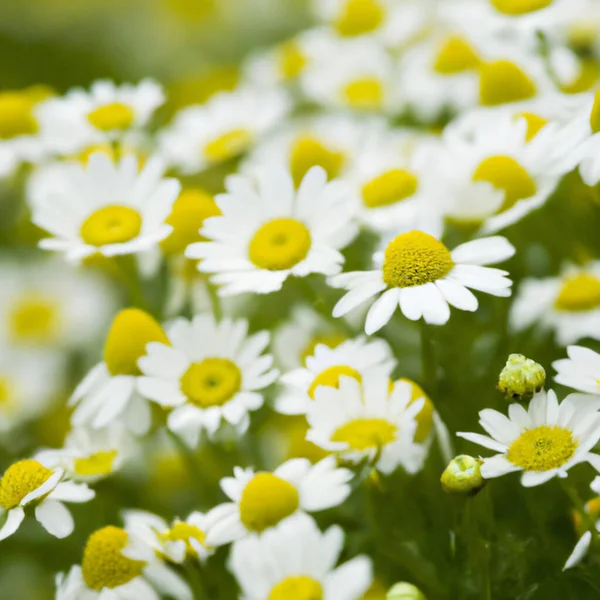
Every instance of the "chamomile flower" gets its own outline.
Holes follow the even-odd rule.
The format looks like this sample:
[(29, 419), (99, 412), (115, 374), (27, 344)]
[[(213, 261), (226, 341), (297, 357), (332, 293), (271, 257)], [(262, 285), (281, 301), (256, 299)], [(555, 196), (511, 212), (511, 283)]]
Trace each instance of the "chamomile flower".
[(332, 349), (325, 344), (317, 344), (312, 355), (306, 357), (305, 366), (286, 373), (280, 380), (286, 386), (276, 401), (276, 410), (284, 414), (302, 414), (307, 412), (319, 386), (327, 386), (338, 387), (341, 376), (354, 377), (357, 381), (361, 381), (364, 374), (375, 368), (383, 370), (388, 376), (395, 366), (396, 362), (388, 345), (384, 340), (377, 340), (367, 341), (364, 337), (351, 340), (346, 340)]
[(600, 262), (596, 261), (580, 267), (568, 266), (559, 277), (536, 279), (525, 279), (521, 284), (511, 309), (510, 320), (511, 327), (518, 332), (537, 323), (544, 329), (554, 330), (558, 344), (562, 346), (572, 344), (585, 337), (600, 339)]
[(421, 468), (427, 454), (427, 449), (414, 441), (417, 428), (416, 416), (424, 407), (424, 398), (413, 402), (411, 385), (405, 381), (398, 381), (392, 384), (384, 371), (373, 370), (363, 376), (361, 383), (352, 377), (341, 375), (338, 387), (319, 386), (315, 392), (315, 398), (308, 408), (307, 419), (310, 427), (305, 438), (328, 451), (336, 453), (345, 460), (357, 463), (365, 459), (375, 461), (373, 467), (382, 473), (389, 474), (401, 465), (408, 473), (415, 473)]
[(224, 421), (234, 426), (239, 433), (245, 431), (249, 424), (249, 412), (260, 408), (264, 402), (260, 391), (275, 381), (279, 371), (272, 369), (273, 357), (264, 353), (269, 341), (269, 333), (264, 331), (248, 336), (248, 322), (242, 319), (235, 321), (228, 318), (216, 323), (211, 315), (197, 315), (191, 322), (181, 318), (175, 321), (167, 328), (168, 342), (148, 344), (146, 354), (137, 362), (144, 376), (139, 379), (138, 389), (145, 397), (167, 407), (175, 407), (168, 416), (168, 427), (193, 447), (197, 446), (200, 433), (204, 429), (212, 436)]
[(128, 133), (138, 131), (147, 124), (155, 111), (164, 101), (164, 96), (161, 86), (148, 78), (136, 85), (128, 84), (117, 85), (110, 81), (104, 80), (96, 81), (88, 91), (79, 88), (71, 89), (64, 97), (55, 97), (45, 101), (37, 107), (36, 114), (40, 127), (39, 135), (44, 146), (51, 151), (60, 155), (71, 155), (91, 146), (109, 141), (125, 139)]
[(130, 308), (120, 311), (114, 319), (106, 339), (104, 350), (104, 360), (92, 368), (73, 393), (69, 404), (76, 407), (70, 420), (74, 426), (90, 426), (94, 428), (102, 428), (117, 420), (121, 420), (133, 433), (143, 435), (150, 426), (150, 409), (146, 400), (141, 397), (137, 390), (139, 376), (142, 374), (138, 366), (138, 360), (146, 354), (146, 345), (150, 342), (160, 342), (166, 345), (170, 342), (161, 327), (150, 315), (139, 309)]
[(3, 521), (0, 531), (0, 541), (15, 533), (24, 519), (26, 508), (35, 508), (35, 518), (52, 536), (62, 538), (69, 536), (74, 528), (73, 518), (62, 502), (87, 502), (96, 495), (84, 484), (77, 484), (70, 481), (63, 481), (63, 471), (59, 469), (53, 470), (45, 467), (36, 460), (26, 459), (14, 463), (7, 468), (0, 480), (0, 511)]
[(207, 533), (206, 542), (211, 546), (221, 545), (254, 534), (260, 534), (299, 512), (314, 512), (340, 505), (350, 494), (349, 482), (353, 475), (348, 469), (338, 468), (334, 457), (326, 457), (313, 466), (308, 459), (299, 458), (288, 460), (272, 472), (261, 471), (256, 472), (251, 468), (234, 467), (234, 477), (226, 477), (221, 480), (221, 488), (231, 501), (218, 506), (211, 511), (212, 524)]
[(139, 174), (137, 159), (132, 156), (125, 156), (117, 165), (104, 153), (95, 153), (90, 157), (87, 167), (78, 166), (69, 171), (60, 192), (51, 193), (34, 207), (32, 219), (34, 223), (54, 236), (40, 241), (40, 247), (47, 250), (65, 252), (67, 259), (77, 261), (96, 253), (111, 256), (138, 253), (153, 247), (170, 234), (171, 228), (165, 222), (178, 195), (180, 186), (179, 181), (172, 179), (163, 179), (163, 170), (159, 160), (150, 159)]
[(460, 245), (451, 252), (444, 244), (429, 234), (416, 230), (399, 235), (386, 245), (381, 266), (375, 270), (344, 273), (329, 279), (332, 286), (349, 290), (333, 308), (333, 317), (339, 317), (371, 298), (383, 292), (370, 308), (366, 319), (365, 332), (369, 335), (381, 329), (391, 318), (397, 307), (410, 320), (419, 320), (422, 316), (426, 323), (441, 325), (447, 322), (450, 317), (449, 304), (462, 310), (475, 311), (479, 304), (469, 288), (502, 297), (510, 296), (511, 281), (505, 277), (508, 272), (483, 266), (503, 261), (511, 257), (516, 249), (504, 238), (499, 236), (477, 239)]
[(278, 89), (259, 91), (251, 87), (245, 87), (230, 93), (221, 93), (213, 97), (204, 105), (185, 108), (178, 113), (172, 125), (162, 132), (159, 142), (159, 153), (169, 165), (186, 174), (196, 173), (211, 166), (236, 157), (246, 152), (254, 146), (260, 138), (281, 121), (289, 109), (289, 101), (286, 93)]
[(518, 471), (522, 472), (521, 482), (524, 487), (539, 486), (555, 476), (566, 477), (569, 469), (579, 463), (589, 461), (591, 450), (600, 439), (600, 422), (599, 403), (588, 396), (573, 394), (564, 399), (560, 405), (553, 390), (539, 392), (533, 397), (527, 410), (518, 403), (510, 404), (508, 417), (497, 411), (490, 409), (480, 410), (480, 424), (489, 435), (460, 432), (456, 435), (499, 453), (491, 458), (484, 458), (481, 471), (484, 478), (489, 479)]
[(260, 536), (249, 537), (234, 544), (229, 561), (229, 567), (240, 585), (244, 598), (248, 600), (297, 600), (304, 599), (341, 600), (360, 600), (372, 582), (371, 563), (366, 556), (358, 556), (336, 567), (343, 546), (344, 534), (340, 527), (334, 525), (321, 534), (313, 518), (299, 513)]
[(131, 558), (127, 555), (130, 545), (136, 548), (142, 546), (126, 530), (114, 526), (108, 526), (91, 533), (85, 546), (81, 565), (73, 566), (67, 574), (61, 573), (56, 577), (56, 600), (130, 600), (134, 598), (141, 600), (157, 600), (164, 595), (181, 600), (192, 600), (193, 595), (186, 582), (164, 564), (149, 546), (143, 559)]
[(347, 245), (357, 233), (356, 225), (352, 222), (353, 208), (345, 186), (337, 181), (327, 183), (327, 174), (321, 167), (314, 167), (307, 173), (296, 192), (290, 173), (279, 168), (263, 168), (255, 176), (230, 176), (226, 181), (227, 193), (215, 197), (223, 216), (207, 219), (201, 233), (210, 241), (190, 245), (186, 251), (187, 258), (203, 259), (197, 267), (202, 272), (212, 273), (211, 281), (220, 286), (219, 294), (224, 296), (248, 292), (262, 294), (277, 291), (289, 276), (304, 277), (312, 273), (331, 275), (339, 272), (344, 259), (339, 250)]
[(567, 347), (567, 353), (569, 358), (557, 360), (552, 363), (553, 368), (558, 372), (554, 378), (557, 383), (585, 393), (600, 395), (600, 382), (598, 378), (598, 373), (600, 370), (600, 355), (592, 350), (584, 347), (571, 345)]

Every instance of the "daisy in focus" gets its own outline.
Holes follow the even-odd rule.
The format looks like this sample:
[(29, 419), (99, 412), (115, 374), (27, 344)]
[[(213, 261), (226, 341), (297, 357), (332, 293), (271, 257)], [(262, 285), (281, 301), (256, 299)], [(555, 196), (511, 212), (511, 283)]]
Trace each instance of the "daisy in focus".
[(298, 514), (261, 535), (249, 537), (234, 544), (229, 563), (229, 567), (242, 589), (243, 597), (249, 600), (298, 600), (303, 599), (340, 600), (359, 600), (370, 586), (372, 580), (371, 563), (366, 556), (358, 556), (336, 567), (344, 543), (344, 532), (339, 526), (333, 526), (321, 533), (313, 519), (307, 515)]
[(326, 457), (313, 466), (308, 459), (291, 459), (282, 464), (271, 473), (266, 471), (254, 472), (252, 468), (244, 469), (237, 466), (234, 470), (234, 477), (226, 477), (221, 480), (221, 488), (231, 501), (215, 507), (210, 513), (212, 523), (206, 537), (206, 542), (211, 546), (222, 545), (245, 537), (251, 534), (260, 534), (299, 512), (315, 512), (336, 506), (342, 503), (350, 493), (349, 483), (354, 474), (349, 470), (337, 467), (335, 457)]
[(498, 236), (474, 240), (460, 245), (451, 251), (433, 236), (421, 231), (414, 230), (399, 235), (387, 244), (380, 267), (370, 271), (360, 271), (345, 273), (329, 278), (331, 286), (348, 290), (333, 309), (333, 317), (340, 317), (369, 299), (383, 292), (370, 308), (366, 318), (365, 331), (368, 335), (375, 333), (388, 323), (398, 306), (407, 319), (417, 321), (422, 317), (427, 324), (444, 325), (450, 318), (450, 305), (462, 310), (477, 311), (478, 301), (469, 288), (485, 292), (495, 296), (510, 297), (512, 283), (506, 276), (508, 272), (484, 266), (506, 260), (515, 254), (515, 248), (503, 237)]
[(491, 458), (484, 458), (480, 473), (486, 479), (497, 477), (516, 471), (522, 472), (521, 481), (523, 486), (530, 487), (542, 484), (556, 476), (564, 478), (571, 467), (583, 462), (598, 462), (590, 452), (600, 439), (600, 404), (589, 397), (573, 394), (564, 399), (560, 405), (554, 392), (550, 390), (537, 393), (530, 402), (527, 411), (522, 405), (514, 403), (509, 406), (508, 417), (497, 411), (490, 409), (480, 410), (480, 424), (489, 435), (473, 433), (457, 432), (458, 436), (499, 453)]
[(272, 369), (273, 357), (264, 353), (270, 338), (269, 333), (264, 331), (248, 336), (248, 322), (242, 319), (236, 321), (225, 319), (216, 324), (212, 315), (197, 315), (191, 322), (184, 319), (175, 320), (167, 329), (168, 343), (153, 342), (147, 345), (147, 354), (139, 359), (138, 364), (144, 376), (139, 379), (138, 388), (143, 396), (165, 407), (175, 407), (168, 415), (168, 428), (183, 438), (190, 447), (196, 448), (202, 430), (206, 430), (209, 435), (213, 435), (224, 421), (232, 425), (240, 436), (249, 426), (249, 412), (259, 409), (263, 403), (263, 396), (259, 391), (273, 383), (278, 375), (278, 370)]
[(278, 168), (260, 170), (255, 177), (238, 175), (228, 177), (226, 181), (227, 193), (216, 196), (216, 202), (223, 215), (206, 220), (201, 234), (210, 241), (191, 244), (186, 251), (186, 257), (194, 259), (203, 259), (198, 266), (199, 271), (213, 274), (210, 281), (219, 286), (219, 294), (224, 296), (248, 292), (263, 294), (278, 291), (289, 276), (304, 277), (312, 273), (331, 275), (339, 272), (344, 259), (339, 250), (351, 242), (357, 232), (357, 226), (352, 222), (353, 208), (346, 187), (339, 181), (327, 182), (327, 174), (321, 167), (313, 167), (304, 177), (296, 192), (290, 173)]
[(567, 347), (568, 358), (558, 360), (552, 363), (553, 368), (558, 372), (554, 378), (557, 383), (585, 393), (600, 395), (600, 382), (598, 378), (598, 374), (600, 370), (600, 355), (592, 350), (581, 346), (574, 346), (572, 345)]
[(180, 185), (176, 179), (163, 179), (163, 169), (158, 159), (150, 159), (138, 173), (138, 160), (132, 156), (125, 156), (117, 165), (103, 153), (94, 153), (90, 158), (86, 167), (74, 164), (67, 166), (61, 190), (52, 192), (33, 207), (33, 222), (53, 236), (42, 240), (39, 245), (42, 249), (64, 252), (68, 260), (79, 261), (96, 253), (109, 257), (113, 256), (138, 253), (152, 248), (169, 235), (171, 227), (164, 223), (179, 193)]

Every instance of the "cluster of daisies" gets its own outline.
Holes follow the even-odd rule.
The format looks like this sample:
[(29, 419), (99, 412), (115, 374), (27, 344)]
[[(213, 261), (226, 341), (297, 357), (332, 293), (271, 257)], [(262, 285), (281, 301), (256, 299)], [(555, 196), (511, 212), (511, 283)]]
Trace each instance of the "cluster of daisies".
[[(514, 400), (505, 413), (486, 408), (479, 415), (485, 433), (450, 432), (436, 407), (435, 369), (425, 369), (421, 385), (410, 379), (386, 331), (405, 320), (421, 322), (425, 348), (427, 332), (450, 321), (452, 309), (474, 313), (487, 293), (508, 304), (513, 281), (500, 265), (519, 252), (500, 232), (543, 207), (569, 174), (594, 196), (600, 179), (600, 10), (593, 0), (314, 0), (313, 27), (244, 61), (237, 87), (166, 116), (164, 91), (153, 81), (119, 85), (103, 80), (60, 96), (41, 86), (0, 93), (0, 174), (6, 187), (24, 181), (25, 212), (47, 256), (35, 262), (5, 259), (0, 267), (0, 439), (26, 442), (20, 429), (35, 418), (68, 408), (68, 432), (60, 448), (50, 443), (8, 467), (0, 480), (0, 540), (14, 534), (30, 515), (59, 539), (72, 534), (75, 521), (63, 503), (87, 503), (95, 497), (94, 485), (143, 457), (141, 440), (164, 433), (188, 459), (206, 444), (237, 444), (254, 435), (252, 420), (267, 410), (294, 424), (304, 455), (268, 465), (235, 466), (220, 482), (224, 503), (171, 520), (139, 509), (123, 509), (121, 526), (109, 524), (89, 535), (80, 564), (56, 577), (57, 600), (153, 600), (164, 595), (183, 600), (195, 597), (187, 569), (207, 566), (221, 546), (229, 546), (227, 566), (247, 600), (360, 600), (376, 582), (372, 559), (345, 549), (341, 526), (320, 527), (312, 514), (342, 505), (365, 481), (401, 470), (412, 476), (423, 469), (433, 448), (449, 467), (442, 481), (447, 492), (518, 471), (524, 487), (540, 485), (584, 463), (600, 473), (600, 354), (575, 343), (586, 337), (600, 340), (600, 261), (566, 264), (558, 277), (523, 280), (509, 311), (509, 331), (550, 330), (569, 356), (554, 363), (556, 383), (575, 390), (559, 402), (535, 363), (511, 357), (499, 385)], [(565, 567), (580, 563), (600, 533), (598, 501), (579, 513), (579, 540)], [(471, 461), (452, 457), (460, 437), (496, 454)], [(97, 364), (70, 390), (68, 371), (94, 354)], [(283, 318), (259, 328), (251, 317), (270, 323), (266, 298), (276, 295)], [(402, 598), (424, 598), (406, 581)], [(600, 478), (590, 488), (600, 495)]]

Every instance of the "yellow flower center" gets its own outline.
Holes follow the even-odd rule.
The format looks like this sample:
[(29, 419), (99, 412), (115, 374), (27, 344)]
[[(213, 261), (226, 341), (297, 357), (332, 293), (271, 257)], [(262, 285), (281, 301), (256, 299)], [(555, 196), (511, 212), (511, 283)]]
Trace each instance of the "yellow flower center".
[(319, 139), (306, 135), (298, 138), (291, 149), (290, 160), (290, 170), (296, 187), (300, 187), (299, 186), (307, 172), (314, 166), (321, 166), (326, 172), (329, 180), (333, 179), (339, 175), (343, 167), (345, 160), (344, 154), (333, 149), (327, 148)]
[(593, 106), (590, 115), (590, 126), (593, 133), (596, 133), (600, 131), (600, 90), (598, 90), (595, 95)]
[(322, 600), (324, 596), (321, 584), (315, 580), (306, 576), (291, 576), (286, 578), (273, 587), (269, 595), (267, 600)]
[(382, 108), (384, 100), (384, 91), (383, 86), (380, 80), (374, 77), (365, 77), (348, 83), (343, 89), (343, 98), (351, 108), (363, 110), (372, 110)]
[(515, 116), (518, 118), (524, 118), (527, 124), (527, 128), (526, 139), (527, 142), (531, 141), (548, 122), (548, 120), (540, 116), (530, 112), (522, 112)]
[(189, 244), (203, 240), (199, 232), (203, 225), (204, 220), (211, 217), (220, 215), (221, 213), (212, 196), (199, 189), (188, 189), (183, 191), (174, 203), (171, 213), (165, 222), (174, 228), (169, 236), (160, 242), (160, 246), (164, 253), (170, 255), (183, 253), (185, 249)]
[(299, 507), (299, 493), (293, 485), (271, 473), (262, 472), (255, 475), (245, 488), (240, 501), (240, 517), (242, 522), (249, 531), (261, 532), (268, 528), (272, 527), (284, 519), (296, 512)]
[(9, 139), (24, 135), (33, 135), (37, 133), (38, 129), (38, 125), (32, 113), (32, 109), (35, 103), (31, 97), (23, 92), (0, 92), (0, 139)]
[(398, 236), (387, 245), (383, 266), (383, 280), (389, 287), (409, 287), (422, 285), (433, 282), (446, 276), (454, 266), (450, 253), (446, 246), (429, 234), (415, 230)]
[(122, 243), (127, 242), (137, 237), (141, 231), (142, 221), (140, 214), (134, 209), (128, 206), (116, 205), (101, 208), (90, 215), (81, 226), (80, 235), (82, 239), (86, 244), (99, 247), (105, 245)]
[(47, 343), (52, 341), (56, 336), (59, 326), (59, 307), (52, 300), (36, 294), (20, 298), (10, 311), (8, 317), (10, 336), (14, 342), (37, 343)]
[(360, 35), (376, 30), (383, 22), (385, 18), (385, 13), (384, 8), (378, 0), (347, 0), (337, 20), (334, 25), (339, 35), (348, 37)]
[(364, 205), (369, 208), (377, 208), (392, 205), (411, 196), (417, 191), (418, 185), (418, 178), (410, 172), (402, 169), (395, 169), (386, 172), (373, 179), (363, 186), (362, 191), (362, 196)]
[(346, 423), (336, 430), (331, 437), (331, 441), (347, 443), (351, 450), (361, 451), (380, 448), (392, 442), (396, 439), (397, 429), (395, 425), (384, 419), (376, 418), (361, 418)]
[(203, 546), (205, 546), (205, 533), (197, 527), (184, 522), (176, 522), (170, 530), (160, 536), (163, 542), (170, 542), (181, 541), (185, 542), (187, 556), (188, 555), (196, 559), (198, 557), (198, 553), (190, 541), (192, 538), (198, 542)]
[(14, 389), (12, 381), (8, 378), (0, 374), (0, 407), (6, 412), (7, 409), (10, 409), (13, 402), (14, 393)]
[(146, 354), (146, 344), (154, 341), (169, 345), (169, 340), (160, 325), (147, 313), (139, 309), (130, 308), (120, 311), (114, 319), (106, 339), (104, 353), (104, 359), (108, 370), (111, 375), (139, 375), (140, 371), (137, 365), (138, 359)]
[(126, 547), (128, 540), (128, 533), (119, 527), (109, 526), (101, 529), (90, 535), (84, 550), (82, 564), (82, 576), (87, 586), (93, 590), (100, 590), (104, 588), (112, 589), (126, 584), (142, 574), (147, 562), (131, 559), (122, 554), (122, 550)]
[(571, 431), (558, 426), (551, 426), (544, 425), (524, 431), (511, 445), (506, 456), (510, 462), (526, 471), (544, 471), (559, 468), (572, 458), (576, 450), (578, 443), (573, 437)]
[(592, 310), (600, 307), (600, 279), (591, 274), (583, 273), (573, 276), (565, 280), (554, 304), (555, 308), (559, 310), (575, 312)]
[(528, 99), (536, 96), (536, 85), (520, 67), (508, 60), (498, 60), (483, 64), (480, 71), (480, 79), (479, 92), (481, 105), (491, 106)]
[(491, 0), (492, 4), (498, 11), (508, 15), (521, 15), (539, 10), (545, 8), (551, 4), (553, 0)]
[(480, 60), (473, 48), (466, 39), (459, 36), (449, 36), (442, 42), (434, 61), (434, 70), (439, 73), (445, 75), (451, 75), (475, 69), (479, 66)]
[(77, 475), (82, 476), (92, 476), (107, 475), (111, 473), (113, 469), (113, 465), (118, 453), (115, 449), (108, 451), (102, 451), (92, 454), (85, 458), (76, 458), (74, 462), (74, 470)]
[(339, 388), (339, 381), (341, 376), (351, 377), (361, 382), (362, 378), (359, 372), (348, 366), (341, 365), (330, 367), (321, 372), (313, 381), (308, 391), (309, 395), (312, 399), (318, 386), (323, 386)]
[(252, 263), (261, 269), (280, 270), (290, 269), (307, 257), (312, 242), (310, 232), (304, 224), (294, 218), (276, 218), (262, 225), (254, 235), (249, 245), (249, 257)]
[(477, 167), (473, 175), (473, 181), (484, 181), (490, 183), (496, 188), (505, 192), (504, 201), (498, 212), (501, 212), (512, 208), (519, 200), (531, 197), (535, 194), (537, 189), (536, 184), (525, 168), (518, 163), (515, 159), (509, 156), (498, 155), (486, 158)]
[(181, 379), (180, 383), (182, 391), (193, 404), (206, 408), (213, 406), (220, 406), (231, 400), (240, 389), (242, 381), (242, 375), (237, 365), (228, 359), (216, 358), (206, 358), (201, 362), (191, 364)]
[(212, 162), (221, 162), (239, 155), (246, 151), (250, 146), (252, 142), (252, 134), (248, 130), (239, 128), (227, 132), (206, 144), (203, 150), (205, 157)]
[[(573, 80), (560, 86), (561, 91), (567, 94), (576, 94), (587, 91), (594, 88), (600, 78), (600, 65), (595, 58), (579, 57), (579, 73)], [(590, 50), (581, 49), (584, 52), (590, 52)]]
[(412, 391), (409, 405), (421, 398), (425, 400), (423, 407), (416, 416), (417, 428), (415, 432), (414, 439), (415, 443), (422, 443), (426, 441), (433, 427), (433, 416), (435, 408), (432, 402), (421, 387), (415, 382), (407, 378), (400, 378), (399, 381), (403, 381), (409, 383)]
[(330, 348), (334, 348), (340, 345), (346, 338), (342, 335), (333, 333), (327, 335), (315, 336), (301, 353), (301, 362), (305, 363), (307, 357), (312, 356), (314, 353), (317, 345), (322, 344)]
[(0, 482), (0, 506), (7, 510), (14, 508), (19, 505), (26, 496), (37, 489), (51, 477), (53, 472), (35, 460), (27, 459), (12, 464), (4, 473)]
[(117, 102), (101, 106), (95, 109), (88, 114), (88, 120), (93, 126), (102, 131), (108, 132), (114, 130), (124, 130), (130, 127), (134, 120), (135, 114), (132, 108), (122, 103)]
[(279, 68), (284, 78), (288, 79), (292, 79), (298, 76), (304, 69), (308, 61), (296, 41), (288, 41), (279, 47), (277, 59)]

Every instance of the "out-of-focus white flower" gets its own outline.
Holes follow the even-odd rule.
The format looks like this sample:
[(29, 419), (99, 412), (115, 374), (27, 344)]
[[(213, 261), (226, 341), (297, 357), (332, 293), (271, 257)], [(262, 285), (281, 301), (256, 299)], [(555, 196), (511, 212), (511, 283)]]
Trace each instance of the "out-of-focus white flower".
[(581, 346), (572, 346), (567, 346), (567, 353), (569, 358), (557, 360), (552, 363), (553, 367), (557, 372), (554, 378), (557, 383), (585, 393), (600, 395), (600, 382), (598, 375), (600, 368), (600, 355), (592, 350)]

